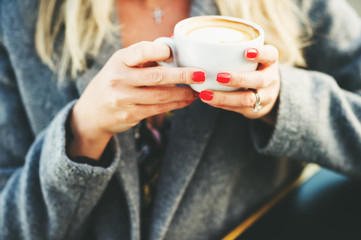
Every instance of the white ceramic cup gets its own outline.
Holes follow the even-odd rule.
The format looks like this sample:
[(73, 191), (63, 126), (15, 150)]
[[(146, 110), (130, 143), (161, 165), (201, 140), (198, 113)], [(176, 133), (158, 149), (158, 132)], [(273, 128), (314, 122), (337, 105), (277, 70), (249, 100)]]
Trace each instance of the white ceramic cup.
[[(204, 70), (206, 74), (206, 81), (201, 84), (191, 84), (191, 88), (198, 92), (208, 89), (212, 90), (229, 91), (233, 91), (237, 89), (218, 84), (216, 80), (218, 73), (223, 72), (236, 71), (243, 72), (256, 70), (258, 64), (253, 62), (248, 61), (245, 57), (245, 51), (249, 48), (256, 48), (264, 44), (264, 32), (262, 28), (256, 24), (252, 22), (238, 18), (223, 16), (199, 16), (185, 19), (177, 23), (174, 29), (174, 36), (171, 38), (159, 38), (154, 41), (167, 44), (171, 48), (173, 56), (173, 63), (159, 63), (162, 65), (178, 67), (196, 67)], [(195, 37), (189, 33), (197, 29), (210, 27), (223, 28), (238, 27), (238, 25), (243, 29), (257, 32), (250, 40), (246, 40), (224, 39), (215, 32), (207, 32), (206, 37)]]

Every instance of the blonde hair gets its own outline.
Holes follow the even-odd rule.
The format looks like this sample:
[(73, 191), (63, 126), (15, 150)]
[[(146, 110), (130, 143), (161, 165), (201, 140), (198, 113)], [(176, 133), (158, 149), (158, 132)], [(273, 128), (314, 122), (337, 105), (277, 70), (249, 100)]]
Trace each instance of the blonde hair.
[[(103, 41), (107, 40), (111, 41), (114, 33), (120, 29), (115, 26), (113, 20), (115, 0), (58, 0), (56, 1), (40, 0), (39, 10), (35, 38), (36, 50), (43, 62), (63, 76), (69, 71), (72, 77), (75, 78), (79, 72), (86, 70), (86, 56), (96, 56)], [(222, 15), (234, 16), (244, 18), (256, 22), (264, 28), (266, 35), (266, 43), (275, 45), (278, 49), (280, 53), (280, 61), (287, 64), (304, 66), (305, 62), (302, 53), (302, 49), (307, 41), (303, 37), (305, 32), (304, 29), (306, 18), (295, 4), (293, 0), (214, 0), (219, 8)], [(55, 45), (59, 43), (58, 35), (63, 28), (64, 34), (61, 44), (61, 53), (56, 51)]]
[[(86, 70), (86, 56), (95, 56), (98, 52), (104, 40), (113, 41), (114, 31), (118, 30), (113, 23), (114, 1), (110, 0), (105, 1), (101, 0), (56, 0), (52, 1), (44, 0), (40, 0), (35, 39), (36, 50), (42, 61), (46, 64), (53, 70), (65, 75), (69, 67), (71, 75), (74, 79), (78, 73)], [(62, 39), (62, 53), (57, 53), (54, 48), (59, 33), (62, 28), (64, 28), (64, 39)]]
[(300, 10), (308, 8), (308, 4), (305, 0), (303, 8), (298, 7), (294, 0), (215, 0), (220, 10), (221, 15), (224, 15), (243, 18), (255, 22), (265, 30), (265, 43), (274, 45), (278, 50), (280, 54), (280, 62), (291, 65), (304, 66), (306, 65), (302, 50), (306, 46), (309, 44), (309, 39), (311, 31), (307, 16)]

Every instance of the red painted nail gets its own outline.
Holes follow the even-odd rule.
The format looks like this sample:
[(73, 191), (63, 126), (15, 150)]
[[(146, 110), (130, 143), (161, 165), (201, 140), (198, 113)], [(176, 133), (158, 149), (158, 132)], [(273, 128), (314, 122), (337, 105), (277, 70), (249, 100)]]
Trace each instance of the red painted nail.
[(259, 54), (257, 49), (253, 48), (249, 48), (251, 49), (247, 49), (245, 53), (246, 58), (253, 60), (253, 59), (257, 58)]
[(217, 76), (217, 81), (220, 83), (229, 83), (230, 79), (231, 79), (231, 75), (228, 73), (218, 73)]
[(211, 101), (213, 98), (213, 92), (207, 91), (202, 91), (199, 96), (202, 100)]
[(198, 72), (194, 72), (192, 76), (192, 79), (196, 82), (204, 82), (205, 80), (205, 73), (201, 71), (196, 71)]

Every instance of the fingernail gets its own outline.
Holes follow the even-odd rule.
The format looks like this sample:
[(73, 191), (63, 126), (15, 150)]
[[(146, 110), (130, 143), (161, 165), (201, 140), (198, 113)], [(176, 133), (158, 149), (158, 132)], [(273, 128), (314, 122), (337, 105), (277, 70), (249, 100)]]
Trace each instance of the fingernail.
[(198, 82), (204, 82), (205, 80), (205, 73), (201, 71), (196, 71), (198, 72), (194, 72), (192, 76), (193, 81)]
[(245, 54), (246, 58), (253, 60), (253, 59), (257, 58), (259, 53), (258, 54), (258, 50), (254, 48), (249, 48), (251, 49), (247, 49)]
[(230, 79), (231, 79), (231, 75), (228, 73), (218, 73), (217, 76), (217, 81), (220, 83), (229, 83)]
[(211, 101), (213, 98), (213, 92), (207, 91), (202, 91), (199, 96), (202, 100)]

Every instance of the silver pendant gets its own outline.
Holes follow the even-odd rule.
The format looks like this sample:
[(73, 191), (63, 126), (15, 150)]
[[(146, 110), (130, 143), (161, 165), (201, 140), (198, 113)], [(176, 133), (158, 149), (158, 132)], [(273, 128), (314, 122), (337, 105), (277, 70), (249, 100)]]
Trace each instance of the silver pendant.
[(158, 7), (157, 7), (153, 10), (152, 15), (153, 19), (154, 17), (154, 21), (156, 25), (160, 25), (162, 22), (162, 17), (164, 16), (164, 12)]

